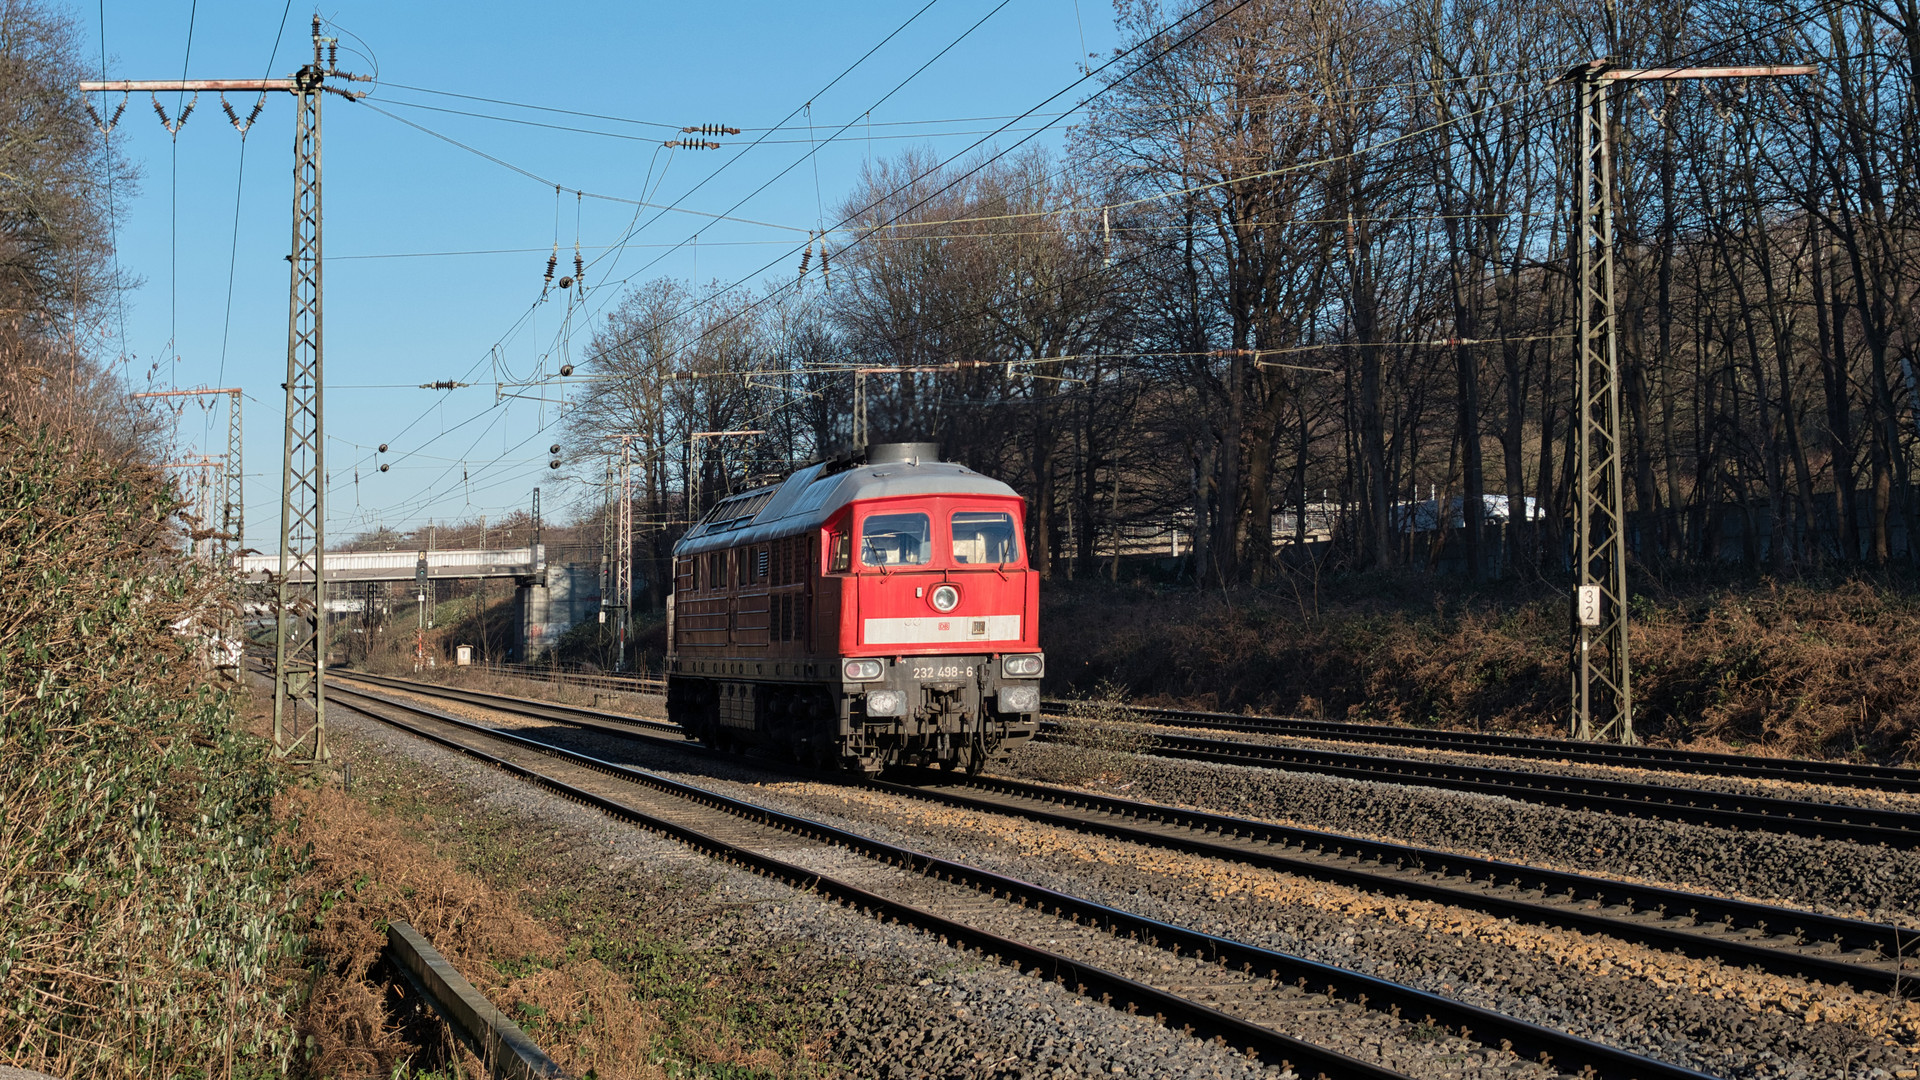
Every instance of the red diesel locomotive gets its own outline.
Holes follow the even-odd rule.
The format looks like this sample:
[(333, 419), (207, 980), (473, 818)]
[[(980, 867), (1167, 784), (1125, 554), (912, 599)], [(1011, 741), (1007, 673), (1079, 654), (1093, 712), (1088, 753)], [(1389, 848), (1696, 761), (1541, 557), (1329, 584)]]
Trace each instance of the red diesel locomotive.
[(897, 763), (976, 770), (1032, 737), (1037, 727), (1044, 659), (1038, 645), (1038, 582), (1022, 551), (1024, 502), (1010, 487), (957, 464), (939, 461), (934, 443), (898, 443), (801, 469), (778, 484), (734, 495), (716, 505), (675, 547), (668, 615), (667, 710), (689, 735), (717, 748), (776, 747), (815, 765), (876, 771)]

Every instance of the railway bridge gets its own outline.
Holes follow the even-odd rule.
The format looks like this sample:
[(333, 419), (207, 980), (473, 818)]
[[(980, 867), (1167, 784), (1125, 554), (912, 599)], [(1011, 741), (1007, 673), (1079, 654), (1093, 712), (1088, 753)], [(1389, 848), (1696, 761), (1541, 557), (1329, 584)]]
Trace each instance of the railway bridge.
[[(413, 549), (327, 552), (324, 559), (324, 581), (330, 587), (327, 608), (332, 612), (362, 611), (370, 592), (352, 586), (375, 583), (502, 579), (514, 581), (515, 659), (531, 660), (556, 643), (567, 629), (598, 611), (600, 600), (597, 568), (570, 565), (549, 569), (545, 544), (499, 549), (435, 550)], [(243, 582), (266, 587), (276, 582), (281, 568), (279, 554), (254, 554), (239, 558), (238, 572)], [(272, 602), (248, 605), (249, 614), (272, 616)], [(312, 571), (304, 568), (289, 575), (296, 582), (312, 582)]]

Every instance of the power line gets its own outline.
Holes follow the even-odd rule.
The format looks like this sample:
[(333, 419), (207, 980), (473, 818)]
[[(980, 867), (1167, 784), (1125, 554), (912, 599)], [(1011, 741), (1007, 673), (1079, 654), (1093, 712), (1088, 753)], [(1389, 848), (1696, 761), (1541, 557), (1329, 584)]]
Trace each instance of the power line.
[[(176, 93), (176, 123), (170, 132), (170, 280), (169, 337), (168, 346), (173, 355), (174, 367), (172, 374), (176, 377), (179, 358), (177, 322), (178, 280), (178, 147), (177, 137), (179, 126), (183, 126), (189, 109), (183, 107), (185, 90)], [(181, 80), (185, 81), (190, 61), (194, 32), (197, 21), (197, 0), (191, 0), (189, 26), (183, 58)]]
[[(246, 128), (242, 127), (236, 178), (235, 206), (230, 249), (229, 270), (219, 365), (219, 375), (215, 382), (224, 382), (224, 369), (227, 357), (231, 323), (232, 303), (237, 264), (237, 241), (240, 222), (246, 148)], [(267, 66), (263, 74), (262, 79), (270, 77), (277, 60), (278, 50), (283, 39), (285, 26), (289, 16), (292, 0), (287, 0)]]
[[(807, 99), (811, 101), (830, 90), (935, 6), (940, 0), (927, 0), (927, 2)], [(622, 245), (638, 233), (661, 219), (669, 210), (678, 209), (681, 204), (759, 144), (759, 138), (739, 152), (721, 163), (719, 167), (644, 224), (630, 227), (621, 239)], [(538, 300), (528, 306), (496, 343), (469, 369), (469, 375), (492, 356), (502, 343), (518, 331), (519, 327), (531, 318), (539, 304)], [(408, 432), (429, 413), (428, 409), (402, 429), (401, 436)], [(800, 113), (801, 109), (797, 106), (779, 123), (784, 124)]]
[[(653, 144), (660, 144), (660, 140), (653, 135), (632, 134), (544, 122), (460, 109), (450, 108), (391, 98), (381, 98), (382, 102), (388, 105), (556, 131)], [(878, 135), (873, 138), (890, 140), (913, 139), (929, 139), (983, 134), (977, 130), (935, 131), (906, 132)], [(813, 141), (801, 138), (763, 140), (758, 145), (812, 145)]]

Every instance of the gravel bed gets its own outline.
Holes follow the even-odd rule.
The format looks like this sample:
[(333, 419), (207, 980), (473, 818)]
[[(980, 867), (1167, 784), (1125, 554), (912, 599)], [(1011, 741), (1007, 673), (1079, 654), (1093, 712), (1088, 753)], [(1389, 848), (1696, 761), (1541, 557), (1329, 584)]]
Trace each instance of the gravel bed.
[(1242, 973), (1028, 909), (1002, 901), (985, 906), (974, 890), (901, 871), (840, 849), (814, 848), (791, 857), (815, 869), (923, 907), (948, 911), (957, 899), (972, 910), (965, 918), (969, 924), (1012, 939), (1032, 941), (1130, 978), (1160, 986), (1276, 1030), (1416, 1077), (1446, 1080), (1549, 1080), (1563, 1073), (1433, 1028), (1411, 1016), (1401, 1019), (1289, 984), (1275, 985), (1263, 977)]
[(1707, 775), (1668, 771), (1649, 767), (1603, 765), (1562, 760), (1506, 757), (1496, 754), (1341, 741), (1332, 739), (1214, 729), (1165, 726), (1145, 722), (1126, 726), (1163, 734), (1345, 753), (1368, 757), (1479, 767), (1696, 790), (1913, 813), (1920, 813), (1920, 794), (1749, 777)]
[[(560, 726), (519, 721), (470, 706), (447, 711), (515, 726), (544, 727), (546, 736), (589, 753), (637, 764), (760, 803), (1031, 880), (1132, 911), (1399, 981), (1464, 1001), (1729, 1077), (1886, 1076), (1914, 1068), (1920, 1008), (1877, 995), (1815, 990), (1798, 980), (1747, 972), (1590, 935), (1522, 926), (1442, 905), (1392, 900), (1296, 878), (873, 793), (844, 785), (773, 780), (754, 762), (694, 755)], [(1393, 789), (1397, 786), (1334, 781), (1352, 787)], [(1230, 767), (1201, 766), (1207, 770), (1267, 773)]]
[[(1890, 923), (1920, 930), (1920, 853), (1778, 834), (1733, 831), (1688, 823), (1640, 819), (1526, 803), (1482, 794), (1285, 771), (1142, 756), (1128, 760), (1126, 781), (1088, 784), (1088, 791), (1235, 815), (1632, 882), (1643, 882), (1768, 904), (1783, 904), (1831, 915)], [(1043, 743), (1024, 747), (1004, 772), (1011, 777), (1048, 782), (1058, 773), (1058, 749)], [(385, 690), (461, 716), (493, 723), (573, 729), (428, 696)], [(580, 746), (628, 747), (624, 740), (610, 739)]]
[[(1920, 853), (1791, 835), (1745, 831), (1525, 803), (1496, 796), (1242, 766), (1141, 757), (1129, 761), (1125, 782), (1087, 785), (1103, 793), (1477, 855), (1560, 870), (1598, 874), (1920, 928)], [(1013, 777), (1044, 780), (1055, 772), (1049, 759), (1056, 749), (1042, 744), (1026, 749), (1006, 772)]]
[[(1594, 935), (1524, 926), (1438, 904), (1400, 901), (1278, 874), (829, 784), (745, 782), (714, 777), (722, 769), (698, 768), (681, 773), (712, 788), (1164, 920), (1346, 967), (1725, 1076), (1866, 1075), (1874, 1068), (1913, 1068), (1913, 1052), (1883, 1045), (1886, 1037), (1911, 1048), (1920, 1032), (1920, 1008), (1876, 995), (1812, 990), (1807, 983), (1680, 957)], [(1828, 1071), (1828, 1065), (1858, 1058), (1857, 1069)]]
[(1265, 1065), (1081, 998), (1067, 989), (965, 956), (905, 927), (889, 926), (759, 876), (721, 865), (637, 827), (615, 826), (604, 814), (570, 802), (450, 751), (337, 708), (329, 716), (330, 731), (383, 756), (414, 762), (469, 787), (482, 805), (567, 834), (564, 842), (583, 864), (647, 879), (675, 881), (711, 902), (751, 905), (755, 918), (727, 920), (708, 936), (687, 941), (689, 948), (728, 950), (794, 945), (887, 964), (894, 976), (860, 986), (823, 988), (823, 994), (839, 991), (826, 1009), (832, 1060), (849, 1076), (882, 1078), (934, 1077), (1061, 1078), (1142, 1076), (1208, 1078), (1286, 1077), (1277, 1064)]

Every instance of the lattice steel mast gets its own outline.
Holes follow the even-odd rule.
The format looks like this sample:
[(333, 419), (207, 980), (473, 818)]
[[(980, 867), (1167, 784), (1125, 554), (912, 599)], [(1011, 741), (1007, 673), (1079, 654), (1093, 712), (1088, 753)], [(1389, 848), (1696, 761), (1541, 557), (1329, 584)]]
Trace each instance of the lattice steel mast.
[(240, 389), (231, 389), (229, 404), (228, 445), (224, 478), (220, 552), (222, 565), (230, 568), (238, 552), (244, 547), (242, 408)]
[[(324, 570), (325, 467), (324, 462), (321, 152), (321, 97), (328, 92), (356, 101), (361, 95), (334, 85), (328, 80), (371, 81), (368, 77), (344, 73), (337, 68), (337, 39), (322, 36), (317, 14), (312, 23), (313, 60), (289, 78), (226, 80), (92, 80), (80, 82), (81, 92), (288, 92), (296, 96), (295, 163), (283, 475), (273, 730), (278, 754), (320, 762), (328, 759), (323, 681), (327, 640)], [(300, 731), (300, 704), (311, 707), (312, 724)]]
[(1628, 644), (1627, 533), (1620, 410), (1620, 372), (1614, 282), (1613, 176), (1608, 95), (1613, 82), (1775, 77), (1814, 73), (1809, 66), (1622, 69), (1603, 59), (1576, 66), (1562, 78), (1575, 86), (1580, 165), (1579, 194), (1579, 356), (1576, 380), (1575, 547), (1570, 732), (1577, 739), (1636, 744)]
[(633, 505), (631, 440), (623, 438), (619, 480), (619, 501), (617, 509), (617, 537), (613, 563), (614, 573), (613, 591), (616, 615), (615, 640), (615, 671), (628, 671), (628, 638), (632, 597)]
[(220, 527), (218, 534), (212, 538), (215, 564), (231, 570), (232, 555), (243, 546), (244, 538), (242, 448), (242, 389), (231, 387), (142, 392), (129, 395), (135, 399), (197, 398), (220, 395), (229, 397), (228, 450), (222, 459)]

